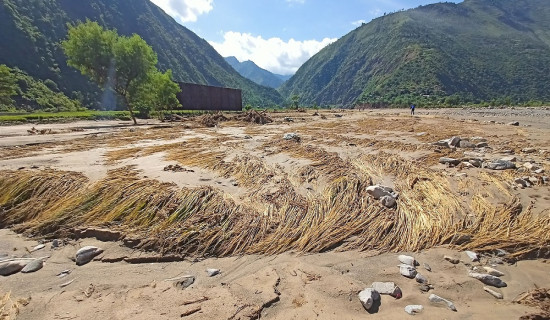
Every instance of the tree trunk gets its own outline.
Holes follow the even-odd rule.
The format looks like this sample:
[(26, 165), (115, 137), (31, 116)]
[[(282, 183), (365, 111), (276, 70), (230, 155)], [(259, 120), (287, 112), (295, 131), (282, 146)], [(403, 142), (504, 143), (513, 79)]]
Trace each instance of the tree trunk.
[(133, 110), (129, 102), (127, 97), (124, 95), (123, 95), (127, 108), (130, 113), (130, 115), (134, 123), (134, 125), (137, 125), (137, 122), (133, 112)]

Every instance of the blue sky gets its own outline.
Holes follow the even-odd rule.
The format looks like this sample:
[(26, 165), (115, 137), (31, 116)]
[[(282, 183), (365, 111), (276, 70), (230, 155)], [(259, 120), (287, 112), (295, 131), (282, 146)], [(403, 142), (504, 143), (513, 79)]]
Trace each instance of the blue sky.
[(292, 74), (308, 59), (325, 46), (346, 34), (361, 24), (387, 13), (437, 2), (433, 0), (413, 0), (409, 1), (399, 0), (151, 0), (180, 23), (208, 41), (223, 56), (236, 56), (240, 61), (251, 60), (263, 68), (279, 74)]

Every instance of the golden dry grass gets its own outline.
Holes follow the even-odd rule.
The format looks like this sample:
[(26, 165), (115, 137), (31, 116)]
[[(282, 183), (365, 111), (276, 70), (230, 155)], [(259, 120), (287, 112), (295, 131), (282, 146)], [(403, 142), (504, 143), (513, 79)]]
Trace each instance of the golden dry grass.
[(7, 293), (3, 295), (0, 295), (0, 320), (14, 320), (16, 319), (19, 312), (20, 307), (20, 303), (16, 301), (13, 301), (11, 297), (11, 293)]

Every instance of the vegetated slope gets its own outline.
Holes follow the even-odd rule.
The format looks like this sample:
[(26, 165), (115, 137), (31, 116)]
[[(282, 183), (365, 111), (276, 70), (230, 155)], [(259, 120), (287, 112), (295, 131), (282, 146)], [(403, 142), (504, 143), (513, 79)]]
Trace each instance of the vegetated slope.
[(261, 68), (252, 61), (248, 60), (248, 61), (239, 62), (235, 57), (231, 56), (224, 59), (237, 71), (244, 77), (253, 81), (258, 84), (269, 87), (273, 88), (277, 88), (281, 86), (284, 82), (290, 78), (290, 76), (279, 75), (271, 72), (262, 68)]
[(285, 98), (298, 93), (305, 103), (352, 105), (356, 103), (371, 104), (381, 103), (404, 104), (412, 102), (430, 104), (446, 103), (451, 104), (497, 100), (514, 103), (532, 100), (550, 101), (550, 12), (550, 2), (546, 0), (467, 0), (459, 4), (449, 3), (434, 4), (381, 17), (361, 26), (325, 48), (305, 63), (292, 78), (279, 89)]
[(49, 79), (55, 82), (61, 90), (75, 98), (80, 98), (88, 103), (98, 101), (98, 88), (76, 71), (66, 65), (66, 59), (58, 43), (66, 37), (67, 23), (74, 23), (88, 19), (95, 21), (108, 28), (113, 28), (123, 35), (139, 34), (158, 54), (160, 70), (172, 69), (175, 80), (179, 81), (229, 87), (242, 89), (244, 102), (262, 105), (278, 104), (283, 100), (275, 90), (258, 85), (240, 75), (203, 39), (179, 24), (148, 0), (94, 0), (84, 1), (62, 0), (3, 0), (0, 5), (0, 61), (11, 67), (18, 67), (32, 76), (44, 80)]

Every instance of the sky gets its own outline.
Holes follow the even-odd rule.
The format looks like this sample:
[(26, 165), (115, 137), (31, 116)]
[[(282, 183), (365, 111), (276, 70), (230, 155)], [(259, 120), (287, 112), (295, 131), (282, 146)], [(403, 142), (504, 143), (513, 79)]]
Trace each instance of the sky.
[(261, 67), (274, 73), (285, 75), (293, 75), (301, 65), (321, 49), (359, 26), (387, 13), (437, 2), (437, 0), (264, 0), (151, 0), (178, 22), (209, 42), (223, 57), (234, 56), (240, 61), (251, 60)]

